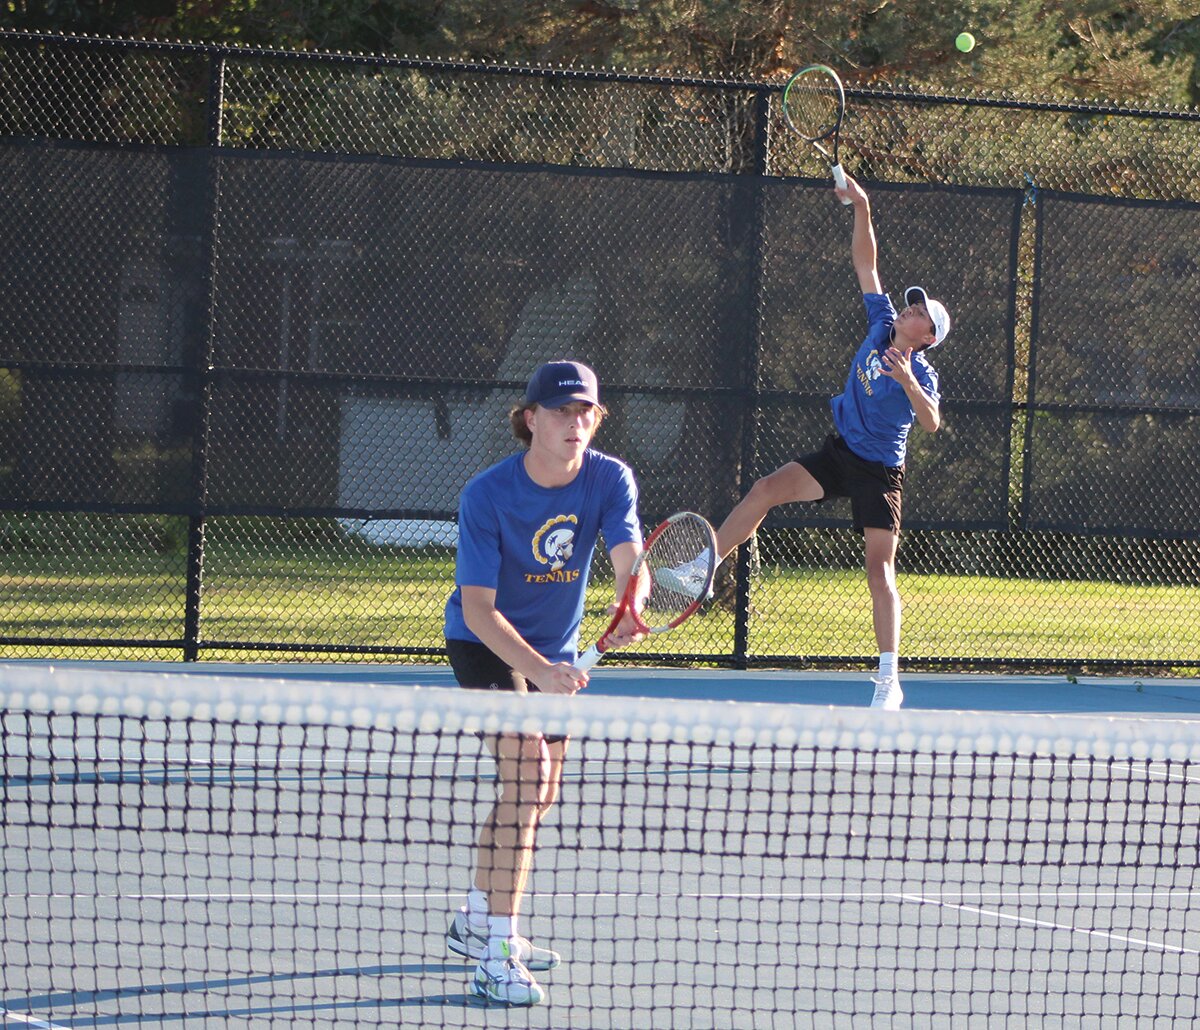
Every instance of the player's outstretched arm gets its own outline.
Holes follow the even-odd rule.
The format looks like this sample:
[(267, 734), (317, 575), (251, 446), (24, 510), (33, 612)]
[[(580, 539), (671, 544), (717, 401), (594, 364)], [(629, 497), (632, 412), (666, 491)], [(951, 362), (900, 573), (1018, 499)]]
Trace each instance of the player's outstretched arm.
[(883, 293), (877, 269), (877, 245), (871, 215), (869, 197), (853, 177), (847, 176), (847, 188), (834, 190), (840, 198), (849, 198), (853, 206), (854, 224), (851, 245), (852, 262), (862, 293)]

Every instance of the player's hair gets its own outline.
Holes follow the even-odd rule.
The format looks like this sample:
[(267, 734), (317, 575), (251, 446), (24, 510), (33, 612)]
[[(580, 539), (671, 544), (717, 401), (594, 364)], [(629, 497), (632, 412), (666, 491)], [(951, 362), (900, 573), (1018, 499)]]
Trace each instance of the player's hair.
[[(524, 447), (529, 447), (532, 442), (532, 435), (525, 421), (525, 412), (537, 408), (537, 404), (522, 403), (512, 406), (509, 415), (513, 435)], [(595, 405), (597, 430), (607, 414), (607, 409), (602, 405)]]

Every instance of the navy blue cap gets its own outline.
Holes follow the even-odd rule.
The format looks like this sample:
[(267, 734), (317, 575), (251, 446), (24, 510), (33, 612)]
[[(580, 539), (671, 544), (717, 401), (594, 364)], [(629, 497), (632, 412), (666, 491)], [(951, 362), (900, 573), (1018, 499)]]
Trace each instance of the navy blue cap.
[(570, 361), (556, 361), (544, 364), (535, 370), (529, 381), (525, 396), (525, 404), (537, 404), (547, 408), (558, 408), (575, 401), (581, 401), (599, 406), (597, 377), (594, 371), (582, 363)]

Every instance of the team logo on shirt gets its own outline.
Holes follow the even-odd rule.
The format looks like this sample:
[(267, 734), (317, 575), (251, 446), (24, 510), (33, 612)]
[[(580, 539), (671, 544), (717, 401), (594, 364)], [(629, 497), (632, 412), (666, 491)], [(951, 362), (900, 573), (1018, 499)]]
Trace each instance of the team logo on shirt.
[(540, 564), (549, 565), (552, 573), (558, 572), (571, 558), (574, 550), (575, 530), (578, 523), (577, 515), (556, 515), (543, 524), (534, 535), (532, 542), (533, 555)]
[(859, 365), (856, 370), (859, 380), (868, 396), (873, 396), (873, 390), (870, 384), (881, 376), (883, 372), (881, 359), (877, 350), (872, 349), (867, 357), (865, 370)]

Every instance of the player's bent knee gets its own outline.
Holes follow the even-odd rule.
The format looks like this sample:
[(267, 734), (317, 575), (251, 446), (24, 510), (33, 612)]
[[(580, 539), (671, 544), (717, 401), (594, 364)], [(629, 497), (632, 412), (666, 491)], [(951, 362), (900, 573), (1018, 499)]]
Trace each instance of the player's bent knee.
[(756, 481), (751, 488), (749, 495), (762, 507), (772, 507), (785, 502), (789, 499), (787, 487), (779, 473), (774, 473)]
[(759, 506), (765, 508), (789, 503), (818, 501), (825, 493), (818, 482), (806, 468), (798, 463), (790, 463), (757, 481), (751, 489), (750, 496), (757, 494)]

